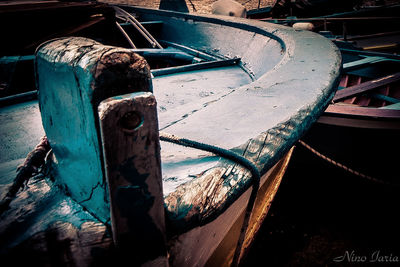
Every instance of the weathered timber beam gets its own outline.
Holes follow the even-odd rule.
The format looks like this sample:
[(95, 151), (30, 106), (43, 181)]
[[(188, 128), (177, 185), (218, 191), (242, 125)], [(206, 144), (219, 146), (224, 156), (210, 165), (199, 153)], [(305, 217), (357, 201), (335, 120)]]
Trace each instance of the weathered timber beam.
[(165, 231), (164, 202), (163, 198), (161, 168), (160, 150), (156, 104), (155, 97), (150, 93), (135, 93), (126, 96), (104, 100), (99, 106), (99, 115), (106, 173), (109, 189), (111, 209), (111, 219), (114, 242), (128, 260), (133, 260), (133, 264), (146, 264), (146, 266), (168, 266)]

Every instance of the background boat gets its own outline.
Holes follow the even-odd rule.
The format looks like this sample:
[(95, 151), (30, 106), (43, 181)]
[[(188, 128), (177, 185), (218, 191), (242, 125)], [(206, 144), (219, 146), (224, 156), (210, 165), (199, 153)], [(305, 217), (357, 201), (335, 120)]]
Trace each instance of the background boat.
[[(268, 12), (264, 13), (260, 10), (249, 11), (249, 17), (275, 23), (291, 26), (295, 25), (304, 28), (306, 24), (308, 29), (327, 35), (327, 37), (345, 41), (351, 41), (352, 45), (356, 45), (364, 50), (382, 52), (399, 53), (399, 32), (400, 20), (399, 13), (400, 5), (395, 1), (386, 4), (374, 5), (366, 1), (346, 1), (346, 3), (334, 1), (279, 1), (272, 7), (268, 8)], [(253, 17), (253, 13), (258, 15)]]
[(338, 91), (333, 99), (333, 103), (329, 105), (312, 130), (302, 139), (323, 154), (346, 166), (370, 177), (375, 178), (384, 183), (393, 184), (398, 184), (398, 174), (396, 168), (396, 158), (387, 152), (392, 149), (397, 150), (400, 146), (399, 136), (400, 116), (399, 104), (400, 100), (399, 77), (400, 63), (398, 55), (370, 52), (345, 48), (341, 49), (343, 57), (343, 72)]
[[(324, 1), (309, 2), (308, 8), (301, 0), (296, 3), (283, 2), (276, 7), (276, 12), (270, 11), (263, 16), (271, 16), (262, 20), (295, 27), (300, 24), (307, 25), (307, 29), (318, 32), (330, 39), (340, 48), (343, 59), (343, 72), (337, 93), (332, 102), (311, 131), (302, 139), (317, 151), (321, 152), (320, 156), (329, 161), (368, 178), (380, 177), (382, 183), (397, 183), (396, 161), (388, 152), (388, 148), (399, 149), (399, 142), (397, 137), (399, 128), (399, 84), (398, 80), (399, 62), (399, 34), (398, 30), (400, 21), (397, 10), (400, 6), (396, 3), (378, 6), (365, 6), (353, 9), (349, 7), (356, 4), (348, 2), (348, 7), (338, 4), (335, 8), (343, 8), (342, 12), (334, 13), (339, 10), (320, 10), (312, 8)], [(285, 13), (282, 6), (286, 6)]]

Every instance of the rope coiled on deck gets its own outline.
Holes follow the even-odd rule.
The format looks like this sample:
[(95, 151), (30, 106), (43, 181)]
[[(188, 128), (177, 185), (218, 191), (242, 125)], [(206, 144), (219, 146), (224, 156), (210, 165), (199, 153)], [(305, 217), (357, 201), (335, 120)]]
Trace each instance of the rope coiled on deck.
[(244, 157), (230, 150), (203, 143), (188, 139), (179, 137), (163, 132), (159, 132), (160, 140), (180, 145), (197, 149), (207, 151), (219, 156), (230, 160), (244, 167), (250, 171), (251, 175), (251, 183), (252, 189), (251, 193), (246, 209), (244, 221), (241, 229), (239, 239), (236, 248), (233, 260), (231, 266), (237, 266), (239, 262), (242, 247), (245, 237), (246, 232), (249, 224), (251, 214), (256, 198), (260, 182), (260, 173), (256, 165)]

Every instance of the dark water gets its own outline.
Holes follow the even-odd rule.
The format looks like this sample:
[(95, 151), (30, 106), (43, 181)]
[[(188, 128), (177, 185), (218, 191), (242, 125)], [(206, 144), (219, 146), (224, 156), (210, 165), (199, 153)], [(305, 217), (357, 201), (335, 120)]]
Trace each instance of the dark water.
[(268, 215), (247, 257), (242, 266), (393, 266), (400, 266), (400, 220), (398, 215), (400, 210), (400, 187), (385, 186), (368, 181), (348, 173), (323, 161), (301, 146), (297, 145), (290, 164)]

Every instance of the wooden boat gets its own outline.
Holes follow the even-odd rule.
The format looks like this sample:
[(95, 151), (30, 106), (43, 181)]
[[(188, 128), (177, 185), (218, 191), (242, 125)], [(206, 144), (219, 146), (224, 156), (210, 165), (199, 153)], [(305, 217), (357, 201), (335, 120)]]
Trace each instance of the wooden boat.
[[(399, 43), (400, 34), (399, 30), (400, 24), (400, 18), (398, 15), (400, 11), (400, 7), (399, 3), (379, 6), (364, 6), (353, 9), (357, 1), (345, 1), (345, 3), (338, 3), (338, 1), (278, 1), (273, 8), (269, 8), (267, 13), (253, 11), (249, 11), (249, 18), (259, 19), (270, 22), (291, 26), (307, 28), (325, 35), (329, 34), (329, 38), (336, 39), (348, 42), (351, 41), (353, 46), (354, 44), (364, 50), (394, 53), (398, 53), (400, 48)], [(253, 16), (252, 14), (258, 14)]]
[[(2, 261), (12, 260), (13, 264), (23, 263), (57, 265), (68, 263), (81, 266), (118, 264), (176, 266), (236, 265), (245, 254), (266, 215), (276, 193), (289, 160), (292, 147), (317, 119), (333, 96), (339, 80), (341, 57), (339, 51), (329, 40), (311, 32), (302, 32), (278, 25), (242, 19), (212, 16), (203, 16), (125, 6), (117, 9), (117, 16), (127, 20), (118, 24), (128, 36), (135, 49), (108, 46), (84, 37), (63, 37), (42, 43), (35, 54), (36, 78), (40, 99), (11, 105), (5, 101), (0, 111), (1, 128), (0, 173), (2, 185), (1, 193), (9, 206), (2, 211), (0, 226)], [(42, 163), (31, 154), (24, 163), (25, 154), (34, 148), (37, 154), (46, 155), (43, 173), (30, 180), (23, 191), (16, 189), (12, 198), (8, 186), (22, 180), (12, 182), (15, 167), (23, 163), (22, 171), (31, 172)], [(153, 35), (149, 35), (141, 25), (151, 26)], [(47, 136), (36, 146), (43, 134)]]
[(389, 151), (400, 149), (400, 141), (398, 137), (400, 133), (400, 73), (400, 57), (397, 55), (356, 50), (341, 48), (343, 59), (343, 72), (338, 90), (330, 105), (305, 137), (304, 141), (321, 153), (340, 163), (345, 165), (361, 173), (375, 181), (392, 184), (398, 184), (396, 164), (397, 159)]

